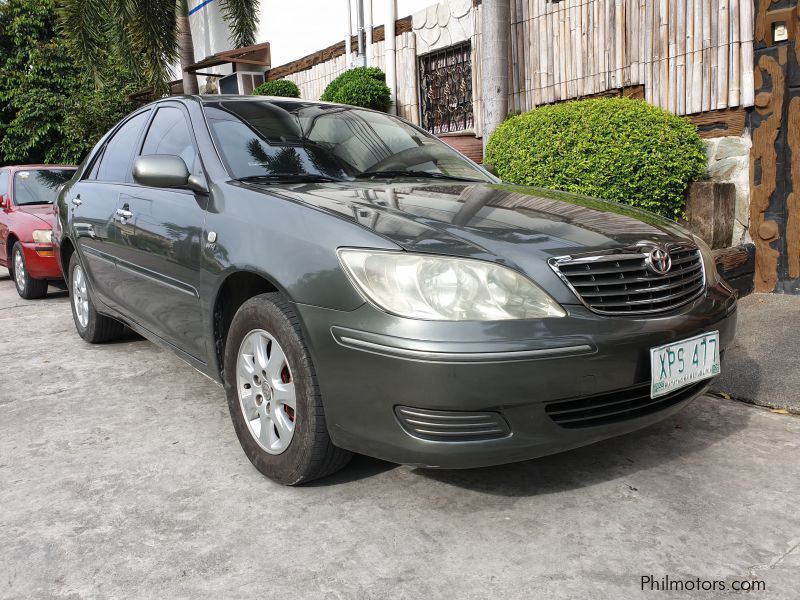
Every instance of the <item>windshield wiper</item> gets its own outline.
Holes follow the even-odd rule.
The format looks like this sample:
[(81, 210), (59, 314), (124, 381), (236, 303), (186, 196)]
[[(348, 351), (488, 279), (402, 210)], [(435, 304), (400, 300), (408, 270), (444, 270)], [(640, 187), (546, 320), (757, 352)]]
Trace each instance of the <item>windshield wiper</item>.
[(247, 176), (235, 179), (240, 182), (287, 183), (320, 182), (340, 182), (344, 180), (323, 175), (305, 173), (305, 174), (278, 173), (278, 174), (259, 175)]
[(482, 180), (459, 176), (449, 175), (439, 172), (434, 172), (415, 170), (384, 170), (382, 171), (367, 171), (354, 176), (358, 179), (379, 178), (395, 178), (399, 177), (420, 178), (441, 179), (470, 182), (482, 182)]

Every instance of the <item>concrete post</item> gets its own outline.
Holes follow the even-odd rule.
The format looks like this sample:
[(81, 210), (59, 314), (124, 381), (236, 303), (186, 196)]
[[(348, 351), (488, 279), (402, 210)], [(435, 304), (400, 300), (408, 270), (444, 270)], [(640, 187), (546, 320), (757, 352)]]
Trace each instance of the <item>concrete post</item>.
[(481, 85), (482, 101), (482, 124), (484, 153), (490, 134), (507, 118), (508, 110), (509, 83), (508, 79), (509, 59), (510, 9), (509, 0), (484, 0), (483, 4), (481, 46), (481, 57), (482, 79)]

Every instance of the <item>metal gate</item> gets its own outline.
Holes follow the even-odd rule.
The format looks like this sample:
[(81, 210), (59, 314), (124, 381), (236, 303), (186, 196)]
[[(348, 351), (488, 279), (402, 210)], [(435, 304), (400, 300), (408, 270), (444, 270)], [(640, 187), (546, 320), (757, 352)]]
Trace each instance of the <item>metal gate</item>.
[(755, 108), (749, 116), (753, 142), (751, 153), (751, 235), (756, 246), (755, 291), (800, 294), (800, 45), (797, 38), (800, 33), (798, 0), (755, 0)]
[(470, 42), (465, 42), (419, 57), (420, 101), (422, 127), (435, 134), (463, 131), (473, 127), (472, 65)]

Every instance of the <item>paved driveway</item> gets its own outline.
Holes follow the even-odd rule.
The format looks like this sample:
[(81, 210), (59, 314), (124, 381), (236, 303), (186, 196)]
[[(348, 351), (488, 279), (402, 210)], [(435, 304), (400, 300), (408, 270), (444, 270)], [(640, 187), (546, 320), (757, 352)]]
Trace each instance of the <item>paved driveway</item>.
[[(4, 271), (0, 275), (0, 598), (567, 598), (616, 599), (654, 596), (640, 591), (641, 577), (720, 580), (763, 579), (767, 591), (753, 593), (747, 598), (796, 598), (800, 563), (800, 418), (706, 396), (676, 416), (648, 430), (561, 455), (498, 468), (456, 472), (427, 471), (359, 457), (340, 475), (294, 490), (274, 485), (253, 470), (238, 447), (221, 390), (170, 354), (137, 337), (105, 346), (88, 346), (75, 335), (66, 294), (57, 292), (41, 302), (20, 301)], [(698, 592), (654, 597), (736, 597), (735, 593), (703, 594)]]

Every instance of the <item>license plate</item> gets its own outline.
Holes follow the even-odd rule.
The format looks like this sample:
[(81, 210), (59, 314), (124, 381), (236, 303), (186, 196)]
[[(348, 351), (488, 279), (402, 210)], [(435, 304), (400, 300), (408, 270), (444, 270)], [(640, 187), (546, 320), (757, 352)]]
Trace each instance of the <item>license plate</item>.
[(720, 372), (719, 339), (719, 333), (715, 331), (685, 340), (657, 347), (651, 349), (651, 398), (655, 398), (669, 393), (702, 380), (717, 376)]

